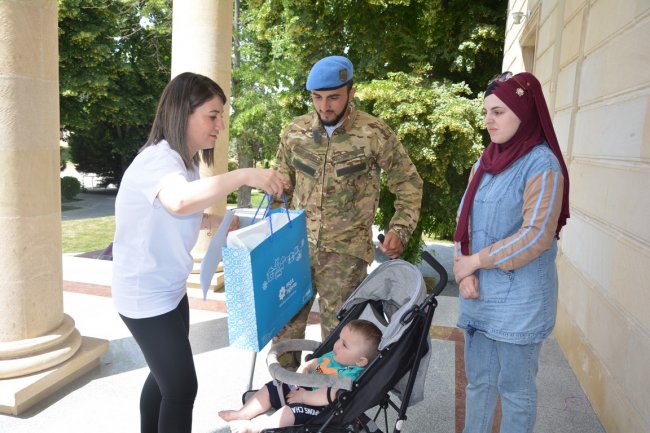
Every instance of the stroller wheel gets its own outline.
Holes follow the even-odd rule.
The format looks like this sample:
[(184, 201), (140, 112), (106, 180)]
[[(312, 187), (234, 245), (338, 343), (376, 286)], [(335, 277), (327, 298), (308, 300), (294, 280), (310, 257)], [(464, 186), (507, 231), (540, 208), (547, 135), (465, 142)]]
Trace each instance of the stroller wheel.
[(378, 427), (374, 421), (374, 420), (368, 417), (365, 413), (359, 416), (357, 420), (359, 428), (358, 432), (363, 433), (383, 433)]

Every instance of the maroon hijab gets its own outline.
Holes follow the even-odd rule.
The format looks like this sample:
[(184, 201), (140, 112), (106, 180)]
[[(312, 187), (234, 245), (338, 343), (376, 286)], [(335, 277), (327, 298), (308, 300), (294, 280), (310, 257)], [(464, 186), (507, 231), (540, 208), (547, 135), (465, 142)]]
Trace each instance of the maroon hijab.
[(486, 172), (493, 174), (497, 174), (502, 172), (537, 145), (545, 140), (560, 163), (564, 179), (564, 186), (562, 208), (556, 230), (557, 236), (569, 217), (569, 181), (568, 172), (562, 156), (540, 84), (536, 77), (529, 73), (525, 72), (513, 76), (505, 81), (496, 81), (491, 92), (507, 105), (517, 116), (522, 121), (516, 133), (509, 141), (499, 144), (491, 142), (481, 156), (479, 166), (466, 190), (461, 209), (455, 234), (454, 240), (461, 243), (461, 252), (465, 255), (469, 255), (469, 217), (476, 192), (482, 176)]

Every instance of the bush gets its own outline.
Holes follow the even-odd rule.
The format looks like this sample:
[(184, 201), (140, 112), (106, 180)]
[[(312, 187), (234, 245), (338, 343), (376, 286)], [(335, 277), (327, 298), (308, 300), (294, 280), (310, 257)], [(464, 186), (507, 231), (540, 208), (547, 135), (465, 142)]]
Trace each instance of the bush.
[(63, 146), (60, 146), (60, 171), (61, 171), (65, 170), (67, 162), (71, 160), (70, 153), (68, 148)]
[(66, 176), (61, 178), (61, 194), (62, 198), (66, 200), (70, 200), (80, 193), (81, 189), (81, 185), (78, 179), (74, 177), (70, 176)]

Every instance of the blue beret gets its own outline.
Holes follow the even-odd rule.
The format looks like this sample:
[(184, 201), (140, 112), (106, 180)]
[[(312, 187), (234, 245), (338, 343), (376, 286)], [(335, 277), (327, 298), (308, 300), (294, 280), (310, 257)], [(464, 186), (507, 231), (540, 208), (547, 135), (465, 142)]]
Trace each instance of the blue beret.
[(310, 72), (307, 79), (306, 86), (306, 90), (327, 90), (339, 88), (353, 79), (353, 66), (348, 58), (341, 56), (330, 56), (322, 59), (315, 63)]

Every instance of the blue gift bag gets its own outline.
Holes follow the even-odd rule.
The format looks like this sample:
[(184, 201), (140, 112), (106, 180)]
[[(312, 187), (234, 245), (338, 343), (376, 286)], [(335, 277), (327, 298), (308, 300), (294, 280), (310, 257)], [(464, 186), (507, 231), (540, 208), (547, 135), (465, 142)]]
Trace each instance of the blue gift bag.
[(257, 235), (264, 233), (262, 241), (250, 250), (244, 247), (227, 246), (223, 248), (224, 279), (230, 344), (239, 348), (259, 352), (311, 298), (313, 292), (310, 268), (309, 249), (306, 232), (305, 210), (295, 210), (275, 209), (260, 221), (237, 231), (256, 231)]

